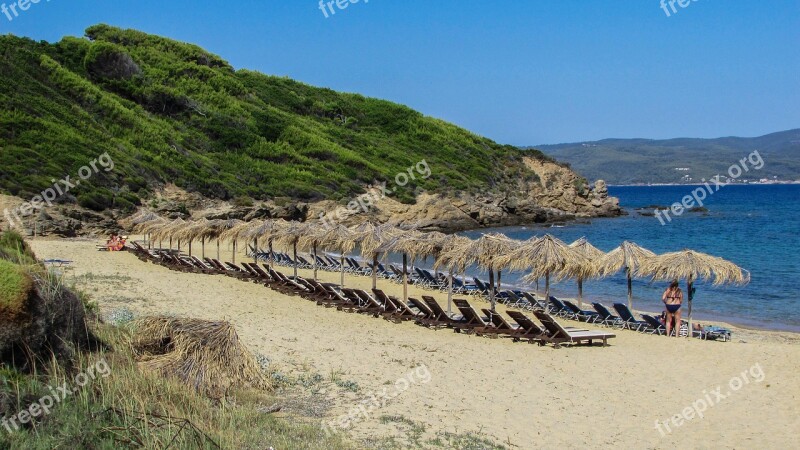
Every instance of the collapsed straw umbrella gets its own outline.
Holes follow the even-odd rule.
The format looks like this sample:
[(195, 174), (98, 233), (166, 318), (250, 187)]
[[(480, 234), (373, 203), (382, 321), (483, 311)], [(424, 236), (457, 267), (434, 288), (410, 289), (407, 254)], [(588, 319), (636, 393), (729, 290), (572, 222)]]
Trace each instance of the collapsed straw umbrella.
[[(721, 258), (687, 249), (682, 251), (664, 254), (647, 260), (637, 268), (636, 275), (641, 276), (650, 276), (655, 281), (667, 281), (683, 279), (687, 280), (688, 316), (688, 337), (692, 337), (692, 316), (693, 284), (697, 281), (707, 281), (712, 280), (715, 286), (726, 284), (744, 285), (750, 282), (750, 274), (734, 263)], [(676, 336), (679, 334), (680, 324), (676, 324), (677, 329)]]
[(652, 251), (645, 249), (630, 241), (625, 241), (618, 247), (605, 255), (597, 264), (599, 272), (602, 276), (607, 276), (612, 275), (624, 269), (627, 277), (628, 301), (628, 305), (629, 309), (633, 309), (632, 301), (633, 297), (632, 292), (632, 279), (637, 270), (645, 263), (656, 256)]

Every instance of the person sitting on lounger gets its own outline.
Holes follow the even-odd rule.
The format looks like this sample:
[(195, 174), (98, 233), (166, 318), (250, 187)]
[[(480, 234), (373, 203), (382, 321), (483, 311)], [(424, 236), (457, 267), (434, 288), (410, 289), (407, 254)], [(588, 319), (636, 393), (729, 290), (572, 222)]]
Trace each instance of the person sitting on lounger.
[(118, 238), (116, 234), (117, 233), (112, 233), (106, 244), (108, 251), (114, 251), (118, 244)]
[[(674, 280), (662, 295), (662, 301), (664, 302), (666, 309), (666, 322), (667, 336), (670, 336), (674, 323), (678, 328), (681, 323), (681, 316), (680, 309), (682, 305), (683, 297), (682, 291), (677, 280)], [(679, 334), (676, 329), (676, 338)]]

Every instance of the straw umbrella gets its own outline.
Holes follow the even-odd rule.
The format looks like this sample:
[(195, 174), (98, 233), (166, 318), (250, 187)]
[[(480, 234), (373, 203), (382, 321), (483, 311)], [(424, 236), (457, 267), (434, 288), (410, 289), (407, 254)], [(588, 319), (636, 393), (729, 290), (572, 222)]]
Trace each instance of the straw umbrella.
[(489, 271), (489, 282), (491, 286), (490, 298), (492, 311), (496, 308), (496, 286), (494, 282), (494, 270), (503, 266), (497, 264), (497, 258), (507, 254), (517, 247), (519, 243), (502, 234), (496, 233), (484, 234), (479, 240), (461, 241), (455, 246), (442, 253), (435, 266), (444, 266), (455, 270), (460, 273), (465, 272), (468, 266), (475, 263), (479, 267)]
[[(706, 281), (713, 280), (713, 284), (717, 286), (725, 284), (744, 285), (750, 282), (750, 274), (734, 263), (718, 257), (687, 249), (682, 251), (664, 254), (647, 260), (637, 268), (636, 274), (640, 276), (652, 276), (653, 280), (665, 281), (683, 279), (687, 280), (689, 333), (686, 337), (692, 337), (692, 314), (693, 284), (697, 281)], [(679, 330), (680, 324), (676, 324)]]
[[(184, 226), (185, 226), (187, 222), (179, 218), (161, 225), (156, 230), (152, 232), (152, 236), (160, 241), (164, 239), (168, 238), (170, 243), (170, 251), (172, 248), (172, 242), (173, 238), (177, 236), (178, 231)], [(180, 243), (179, 245), (179, 251), (180, 249)]]
[(339, 224), (335, 226), (323, 228), (324, 232), (320, 236), (319, 243), (323, 248), (340, 252), (341, 280), (340, 284), (344, 287), (344, 260), (345, 254), (351, 252), (355, 246), (355, 237), (352, 231), (343, 225)]
[(178, 233), (182, 240), (186, 240), (189, 244), (189, 255), (192, 256), (192, 243), (200, 238), (202, 251), (201, 256), (205, 259), (205, 233), (210, 226), (210, 221), (202, 217), (201, 219), (187, 223)]
[(248, 238), (253, 238), (256, 252), (254, 259), (257, 263), (258, 251), (258, 243), (260, 238), (264, 238), (267, 239), (270, 252), (270, 263), (272, 258), (272, 245), (274, 237), (278, 231), (281, 222), (272, 219), (268, 219), (258, 223), (259, 222), (254, 223), (252, 227), (243, 235)]
[(275, 240), (279, 245), (284, 245), (293, 249), (294, 269), (294, 276), (297, 277), (298, 268), (297, 270), (297, 248), (298, 242), (303, 236), (307, 234), (309, 226), (308, 224), (294, 221), (290, 221), (287, 225), (281, 227), (277, 233)]
[(247, 235), (248, 231), (255, 225), (253, 222), (247, 222), (239, 220), (230, 220), (222, 223), (222, 229), (219, 236), (221, 240), (232, 242), (232, 262), (235, 263), (235, 258), (238, 242), (242, 238)]
[[(468, 238), (455, 235), (447, 235), (443, 233), (434, 231), (425, 233), (417, 232), (409, 233), (399, 236), (392, 245), (392, 251), (401, 252), (410, 256), (413, 260), (419, 257), (424, 258), (430, 256), (438, 259), (444, 251), (453, 247), (467, 245), (470, 241)], [(453, 272), (452, 268), (448, 268), (448, 313), (452, 313), (453, 277)], [(404, 288), (404, 295), (408, 292)]]
[(309, 223), (305, 234), (301, 236), (298, 242), (298, 247), (307, 251), (311, 251), (313, 256), (313, 277), (315, 281), (317, 280), (318, 270), (318, 250), (320, 243), (324, 236), (326, 230), (321, 225)]
[(623, 269), (625, 269), (627, 279), (628, 297), (628, 307), (633, 310), (632, 299), (632, 277), (639, 267), (650, 259), (656, 256), (652, 251), (645, 249), (630, 241), (625, 241), (620, 246), (608, 253), (597, 263), (599, 272), (603, 276), (613, 275)]
[[(134, 230), (141, 225), (147, 223), (157, 221), (163, 221), (164, 219), (153, 211), (142, 209), (136, 213), (120, 221), (121, 225), (126, 228)], [(148, 248), (152, 248), (151, 240), (147, 234), (145, 234), (147, 241)]]
[(599, 275), (598, 267), (596, 263), (605, 255), (605, 253), (593, 246), (584, 236), (580, 238), (568, 246), (582, 255), (586, 259), (588, 263), (577, 277), (578, 297), (580, 307), (583, 308), (583, 281), (587, 278), (595, 277)]
[[(144, 235), (146, 234), (150, 236), (150, 239), (153, 239), (153, 234), (159, 230), (163, 227), (168, 225), (171, 222), (161, 217), (159, 217), (153, 220), (142, 222), (133, 226), (134, 232), (139, 233)], [(158, 247), (161, 247), (160, 242)]]
[[(217, 244), (217, 260), (220, 256), (220, 241), (224, 239), (223, 235), (241, 225), (243, 221), (236, 219), (219, 219), (211, 221), (210, 237), (216, 238)], [(235, 242), (234, 244), (233, 253), (234, 257), (232, 262), (235, 262)]]
[(389, 251), (392, 243), (403, 231), (391, 224), (381, 224), (377, 225), (367, 221), (351, 229), (354, 235), (355, 239), (360, 245), (362, 257), (367, 260), (371, 261), (372, 288), (377, 289), (377, 271), (378, 259), (380, 255)]
[(534, 237), (520, 244), (518, 248), (499, 259), (498, 265), (515, 270), (531, 270), (530, 274), (522, 279), (527, 282), (532, 282), (539, 278), (545, 277), (545, 297), (549, 300), (551, 279), (558, 280), (572, 276), (577, 276), (582, 268), (587, 264), (586, 259), (578, 252), (559, 239), (548, 234), (540, 238)]

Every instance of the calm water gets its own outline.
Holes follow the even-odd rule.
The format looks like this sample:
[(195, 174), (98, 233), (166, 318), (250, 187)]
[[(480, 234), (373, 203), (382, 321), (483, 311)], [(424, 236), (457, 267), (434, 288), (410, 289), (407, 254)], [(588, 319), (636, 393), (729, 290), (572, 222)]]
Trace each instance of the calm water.
[[(702, 283), (698, 284), (694, 303), (694, 317), (704, 319), (716, 319), (744, 325), (773, 329), (800, 331), (800, 236), (800, 185), (726, 186), (707, 199), (708, 215), (687, 213), (664, 226), (654, 217), (635, 215), (634, 208), (652, 205), (670, 205), (691, 192), (694, 187), (683, 186), (629, 187), (610, 187), (610, 194), (620, 198), (621, 205), (632, 215), (614, 219), (598, 219), (582, 224), (570, 224), (563, 227), (514, 227), (467, 232), (469, 237), (477, 237), (483, 232), (498, 231), (518, 240), (548, 232), (569, 243), (583, 236), (603, 251), (609, 251), (625, 240), (631, 240), (657, 253), (661, 253), (689, 248), (729, 259), (751, 272), (752, 280), (748, 286), (715, 287)], [(623, 276), (584, 283), (584, 294), (587, 299), (609, 303), (626, 300), (626, 283)], [(659, 299), (666, 283), (645, 280), (634, 280), (634, 307), (657, 312), (664, 309)], [(576, 297), (577, 289), (573, 282), (563, 282), (550, 287), (555, 296)], [(520, 284), (522, 274), (503, 274), (503, 283)]]

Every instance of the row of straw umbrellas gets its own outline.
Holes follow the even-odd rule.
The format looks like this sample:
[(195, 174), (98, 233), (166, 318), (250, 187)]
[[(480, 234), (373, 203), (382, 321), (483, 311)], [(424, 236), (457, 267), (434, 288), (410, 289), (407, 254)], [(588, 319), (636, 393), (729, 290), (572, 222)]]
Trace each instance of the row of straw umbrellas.
[[(495, 308), (503, 270), (528, 272), (523, 280), (538, 285), (540, 279), (545, 279), (545, 298), (550, 298), (550, 282), (573, 278), (577, 283), (579, 304), (583, 307), (583, 281), (624, 273), (627, 280), (628, 306), (633, 309), (632, 279), (637, 278), (650, 278), (655, 281), (687, 280), (689, 326), (691, 330), (693, 283), (700, 281), (710, 281), (716, 285), (749, 283), (749, 273), (731, 262), (718, 257), (688, 250), (658, 255), (628, 240), (608, 253), (599, 250), (584, 238), (568, 244), (551, 235), (535, 236), (525, 241), (514, 240), (502, 234), (488, 233), (475, 240), (462, 236), (405, 228), (391, 223), (377, 224), (368, 221), (352, 227), (341, 225), (325, 226), (321, 223), (287, 221), (282, 219), (249, 221), (230, 219), (168, 220), (150, 211), (142, 210), (121, 223), (133, 232), (147, 236), (150, 243), (158, 241), (161, 248), (166, 240), (171, 250), (175, 244), (180, 252), (184, 244), (191, 257), (195, 249), (193, 245), (200, 242), (202, 258), (206, 256), (206, 244), (213, 243), (219, 260), (221, 241), (231, 244), (233, 263), (240, 244), (251, 245), (254, 250), (266, 245), (271, 256), (275, 246), (292, 252), (296, 261), (298, 249), (313, 254), (313, 278), (317, 279), (318, 270), (316, 257), (321, 250), (340, 254), (341, 276), (340, 284), (345, 285), (344, 258), (358, 247), (362, 257), (372, 267), (377, 267), (379, 261), (391, 253), (403, 254), (403, 299), (408, 300), (408, 265), (432, 257), (435, 271), (446, 270), (449, 283), (448, 310), (452, 309), (453, 277), (464, 274), (472, 265), (488, 272), (491, 308)], [(372, 270), (372, 287), (377, 288), (377, 270)]]

